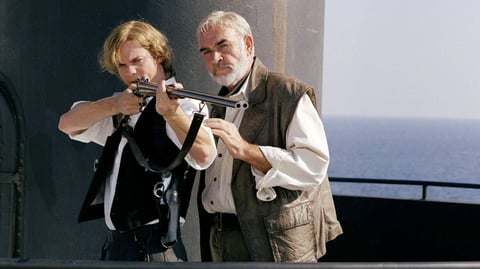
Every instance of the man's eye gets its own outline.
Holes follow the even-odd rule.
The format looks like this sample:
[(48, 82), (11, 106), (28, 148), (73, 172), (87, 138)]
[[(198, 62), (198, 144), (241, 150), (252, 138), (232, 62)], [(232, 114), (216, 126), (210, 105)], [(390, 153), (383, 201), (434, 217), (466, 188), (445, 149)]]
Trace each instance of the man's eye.
[(142, 64), (144, 62), (144, 58), (138, 58), (134, 60), (133, 63), (134, 64)]
[(218, 47), (218, 51), (223, 52), (225, 52), (229, 50), (230, 49), (230, 45), (228, 44), (220, 44)]

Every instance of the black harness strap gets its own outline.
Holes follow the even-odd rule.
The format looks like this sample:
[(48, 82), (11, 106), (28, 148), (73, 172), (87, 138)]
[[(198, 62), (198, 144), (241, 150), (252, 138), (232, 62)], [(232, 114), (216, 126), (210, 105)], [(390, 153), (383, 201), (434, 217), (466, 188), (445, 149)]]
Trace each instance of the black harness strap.
[(125, 120), (122, 125), (124, 129), (122, 133), (127, 139), (129, 143), (131, 149), (138, 163), (143, 167), (150, 171), (158, 173), (169, 172), (180, 164), (184, 159), (187, 154), (191, 148), (197, 135), (204, 117), (204, 115), (200, 113), (195, 113), (191, 125), (189, 129), (185, 140), (180, 151), (171, 163), (167, 167), (163, 168), (156, 164), (146, 159), (143, 154), (141, 150), (137, 144), (132, 134), (133, 133), (133, 129)]
[[(204, 117), (204, 115), (199, 112), (195, 113), (181, 149), (175, 158), (167, 167), (162, 167), (146, 159), (136, 142), (133, 136), (133, 128), (128, 123), (128, 118), (124, 119), (120, 128), (123, 128), (122, 135), (126, 137), (136, 160), (140, 165), (149, 171), (161, 174), (162, 182), (158, 182), (154, 187), (153, 193), (155, 198), (160, 216), (161, 214), (160, 205), (167, 204), (169, 209), (168, 224), (168, 230), (166, 235), (162, 236), (161, 242), (165, 248), (171, 248), (177, 241), (177, 234), (180, 209), (179, 207), (178, 192), (177, 188), (178, 184), (176, 177), (169, 172), (182, 163), (185, 157), (191, 148), (197, 135)], [(170, 177), (169, 183), (165, 182)]]

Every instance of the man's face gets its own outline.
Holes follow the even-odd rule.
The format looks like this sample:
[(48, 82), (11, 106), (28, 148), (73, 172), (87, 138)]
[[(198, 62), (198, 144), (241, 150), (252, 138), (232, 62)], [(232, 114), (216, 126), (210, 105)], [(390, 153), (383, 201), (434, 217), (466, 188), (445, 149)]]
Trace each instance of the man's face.
[(217, 26), (217, 27), (210, 29), (205, 33), (200, 35), (199, 40), (198, 40), (202, 56), (211, 77), (219, 84), (226, 86), (232, 90), (236, 85), (249, 71), (253, 60), (253, 56), (251, 52), (252, 46), (251, 37), (242, 37), (235, 31), (229, 28), (221, 26)]
[(138, 43), (134, 41), (127, 41), (121, 45), (119, 51), (119, 61), (118, 70), (121, 80), (127, 85), (134, 83), (136, 83), (137, 79), (148, 79), (149, 81), (158, 83), (165, 78), (163, 67), (161, 65), (162, 58), (158, 56), (155, 60), (149, 51), (144, 48)]

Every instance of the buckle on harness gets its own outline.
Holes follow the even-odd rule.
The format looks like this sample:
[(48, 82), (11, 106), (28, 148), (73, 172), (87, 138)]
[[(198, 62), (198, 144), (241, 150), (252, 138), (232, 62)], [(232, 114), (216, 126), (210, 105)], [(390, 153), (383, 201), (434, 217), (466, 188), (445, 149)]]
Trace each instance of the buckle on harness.
[(162, 173), (161, 176), (162, 179), (154, 185), (153, 190), (153, 195), (160, 200), (160, 204), (168, 204), (168, 201), (165, 201), (165, 197), (166, 191), (171, 182), (172, 178), (172, 173), (168, 171)]

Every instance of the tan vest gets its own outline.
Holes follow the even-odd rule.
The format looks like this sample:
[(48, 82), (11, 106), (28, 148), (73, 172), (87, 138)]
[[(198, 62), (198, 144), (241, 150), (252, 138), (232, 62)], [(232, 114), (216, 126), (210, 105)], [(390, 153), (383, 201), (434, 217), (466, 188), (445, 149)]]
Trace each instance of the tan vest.
[[(328, 177), (324, 179), (321, 185), (309, 191), (294, 191), (276, 187), (277, 198), (273, 201), (265, 202), (256, 199), (255, 179), (251, 172), (249, 164), (236, 159), (233, 166), (232, 190), (238, 217), (253, 261), (298, 262), (315, 262), (326, 253), (326, 243), (342, 233), (342, 229), (337, 219)], [(239, 129), (242, 137), (250, 143), (285, 148), (286, 135), (288, 126), (294, 114), (298, 101), (304, 93), (308, 94), (316, 106), (314, 90), (295, 78), (281, 74), (268, 72), (267, 68), (256, 58), (248, 87), (249, 109), (246, 111)]]

